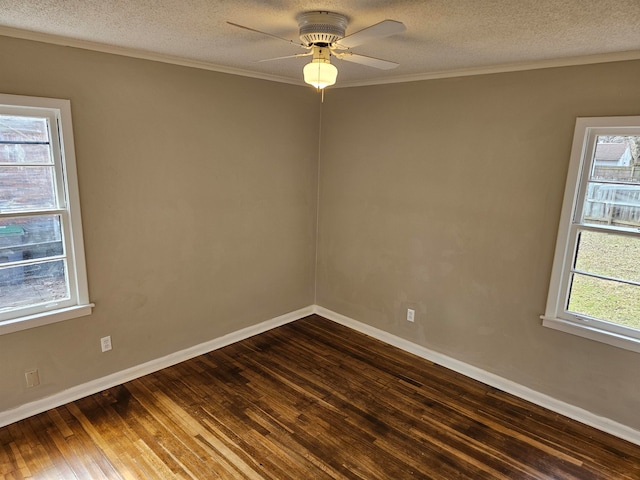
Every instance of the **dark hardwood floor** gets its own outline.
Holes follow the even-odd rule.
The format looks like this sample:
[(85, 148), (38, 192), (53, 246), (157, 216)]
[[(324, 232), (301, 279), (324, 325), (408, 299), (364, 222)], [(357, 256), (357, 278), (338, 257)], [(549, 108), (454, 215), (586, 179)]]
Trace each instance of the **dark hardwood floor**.
[(408, 478), (473, 479), (640, 479), (640, 447), (556, 414), (316, 316), (312, 316), (0, 429), (0, 473), (7, 479), (35, 478), (40, 479), (162, 479), (179, 478), (202, 479), (403, 479)]

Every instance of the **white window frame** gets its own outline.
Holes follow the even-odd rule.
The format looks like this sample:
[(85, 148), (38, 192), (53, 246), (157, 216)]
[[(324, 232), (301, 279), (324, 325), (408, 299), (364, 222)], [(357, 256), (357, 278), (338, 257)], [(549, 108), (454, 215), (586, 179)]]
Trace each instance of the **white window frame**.
[[(70, 100), (0, 94), (0, 105), (1, 113), (45, 117), (49, 119), (58, 205), (51, 209), (39, 210), (39, 212), (59, 214), (62, 220), (62, 232), (67, 264), (70, 298), (63, 301), (53, 301), (49, 303), (12, 310), (0, 315), (0, 335), (71, 319), (91, 314), (93, 305), (89, 300), (79, 195), (70, 104)], [(17, 212), (4, 212), (0, 211), (0, 216), (14, 216)]]
[(580, 229), (621, 234), (640, 235), (640, 231), (607, 228), (606, 224), (595, 228), (583, 225), (581, 221), (584, 198), (594, 156), (595, 146), (598, 135), (625, 135), (636, 136), (640, 135), (640, 116), (627, 117), (591, 117), (577, 118), (576, 123), (568, 173), (551, 278), (545, 314), (541, 316), (543, 326), (640, 353), (640, 330), (569, 312), (567, 308), (572, 267), (576, 253), (576, 238)]

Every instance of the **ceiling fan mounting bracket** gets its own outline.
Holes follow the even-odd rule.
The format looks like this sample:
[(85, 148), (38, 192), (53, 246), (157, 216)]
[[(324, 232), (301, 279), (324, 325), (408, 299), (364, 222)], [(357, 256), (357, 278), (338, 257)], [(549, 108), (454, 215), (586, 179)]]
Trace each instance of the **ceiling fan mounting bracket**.
[(299, 34), (300, 38), (307, 46), (323, 44), (329, 46), (337, 42), (345, 36), (345, 32), (348, 24), (348, 17), (337, 13), (325, 11), (312, 11), (302, 13), (296, 17), (299, 25)]

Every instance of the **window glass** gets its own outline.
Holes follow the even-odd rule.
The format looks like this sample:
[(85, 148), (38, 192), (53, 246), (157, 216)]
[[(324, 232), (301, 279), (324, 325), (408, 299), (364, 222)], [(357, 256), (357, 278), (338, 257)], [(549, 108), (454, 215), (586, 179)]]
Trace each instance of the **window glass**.
[(585, 224), (602, 225), (609, 225), (617, 227), (640, 228), (640, 164), (638, 158), (640, 147), (640, 136), (632, 136), (598, 135), (596, 141), (590, 175), (586, 187), (582, 220)]
[(594, 231), (581, 231), (579, 235), (575, 266), (575, 270), (618, 279), (624, 281), (640, 283), (640, 243), (640, 237)]
[(0, 163), (19, 164), (23, 164), (28, 162), (32, 164), (54, 164), (51, 157), (50, 146), (47, 144), (24, 144), (0, 143)]
[(56, 207), (56, 199), (53, 167), (45, 166), (0, 166), (0, 212), (19, 212), (24, 210), (49, 209)]
[(11, 115), (0, 115), (0, 142), (5, 143), (49, 143), (49, 132), (47, 119), (40, 117), (31, 117)]
[(640, 319), (637, 315), (640, 310), (640, 292), (637, 286), (596, 277), (592, 277), (580, 274), (574, 274), (572, 279), (571, 292), (568, 309), (571, 312), (629, 327), (640, 329)]
[(41, 215), (43, 216), (11, 217), (0, 219), (0, 266), (20, 260), (30, 260), (64, 255), (64, 248), (62, 239), (61, 220), (59, 215)]
[(55, 260), (8, 267), (0, 267), (0, 312), (15, 310), (20, 307), (44, 304), (69, 298), (69, 290), (66, 272), (65, 260)]

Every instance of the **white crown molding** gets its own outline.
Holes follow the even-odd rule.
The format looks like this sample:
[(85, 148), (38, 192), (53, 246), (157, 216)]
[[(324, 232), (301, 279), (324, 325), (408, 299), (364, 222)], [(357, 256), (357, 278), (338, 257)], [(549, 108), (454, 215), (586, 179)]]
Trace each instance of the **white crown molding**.
[(75, 386), (63, 391), (41, 399), (22, 405), (12, 409), (0, 412), (0, 428), (7, 425), (99, 392), (171, 366), (259, 334), (313, 314), (313, 306), (308, 306), (303, 308), (228, 334), (223, 336), (124, 370)]
[[(82, 49), (177, 65), (235, 75), (283, 83), (308, 87), (302, 80), (250, 71), (187, 58), (156, 53), (143, 50), (117, 46), (45, 33), (0, 26), (0, 35), (5, 36)], [(635, 60), (640, 60), (640, 50), (629, 51), (541, 60), (460, 69), (373, 79), (339, 82), (330, 88), (342, 88), (399, 83), (468, 76), (502, 73), (541, 69)]]
[(307, 86), (302, 80), (293, 79), (224, 66), (188, 58), (156, 53), (144, 50), (118, 46), (50, 34), (0, 26), (0, 36), (4, 36), (63, 46), (76, 48), (129, 57), (212, 71), (265, 80), (302, 86)]
[(337, 323), (353, 329), (408, 352), (428, 360), (471, 378), (575, 420), (638, 445), (640, 445), (640, 431), (604, 417), (595, 414), (524, 386), (517, 383), (414, 343), (384, 331), (345, 316), (317, 305), (314, 308), (314, 313)]
[(353, 87), (400, 83), (458, 77), (493, 74), (552, 68), (596, 64), (636, 60), (640, 60), (640, 49), (631, 51), (617, 52), (602, 54), (569, 57), (544, 60), (537, 60), (525, 62), (510, 63), (454, 70), (448, 70), (419, 74), (390, 77), (366, 81), (341, 82), (340, 87)]

